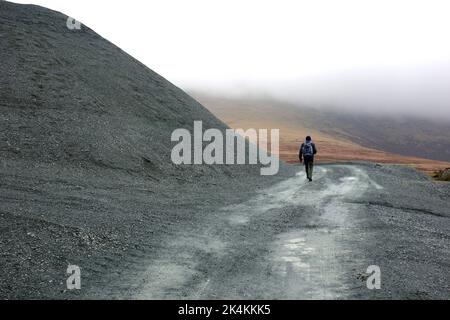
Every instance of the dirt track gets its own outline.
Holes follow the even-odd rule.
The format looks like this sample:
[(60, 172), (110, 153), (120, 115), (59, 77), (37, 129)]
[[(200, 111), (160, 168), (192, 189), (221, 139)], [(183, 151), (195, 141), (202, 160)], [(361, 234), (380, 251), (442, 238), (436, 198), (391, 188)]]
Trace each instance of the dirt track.
[[(199, 224), (184, 224), (169, 238), (163, 240), (165, 244), (155, 256), (145, 261), (146, 268), (130, 274), (128, 280), (134, 279), (133, 289), (127, 292), (127, 297), (142, 299), (347, 299), (374, 298), (446, 298), (450, 296), (447, 267), (450, 255), (448, 251), (449, 210), (438, 205), (429, 208), (434, 215), (426, 215), (412, 203), (402, 208), (395, 196), (394, 185), (387, 179), (389, 168), (376, 167), (372, 165), (331, 165), (317, 167), (315, 181), (308, 184), (302, 172), (272, 187), (260, 191), (258, 195), (245, 202), (211, 211)], [(382, 289), (373, 291), (367, 289), (363, 277), (369, 265), (379, 265), (382, 272)], [(412, 170), (397, 167), (393, 167), (396, 172), (414, 177), (416, 173)], [(120, 292), (110, 292), (112, 297), (119, 298), (123, 297)], [(431, 183), (424, 179), (422, 187)], [(384, 196), (389, 193), (394, 196), (390, 199)], [(434, 252), (429, 250), (430, 246), (439, 250)], [(383, 197), (384, 204), (376, 202)], [(421, 184), (416, 180), (416, 187)]]

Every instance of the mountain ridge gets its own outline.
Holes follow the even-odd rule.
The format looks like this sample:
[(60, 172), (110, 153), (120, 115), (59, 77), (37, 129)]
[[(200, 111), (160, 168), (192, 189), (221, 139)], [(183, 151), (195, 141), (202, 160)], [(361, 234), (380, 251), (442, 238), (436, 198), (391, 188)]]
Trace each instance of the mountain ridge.
[[(236, 128), (280, 128), (280, 155), (283, 160), (293, 163), (297, 162), (297, 154), (299, 146), (307, 134), (312, 135), (322, 148), (318, 156), (318, 161), (367, 161), (410, 165), (429, 174), (450, 167), (450, 124), (443, 123), (437, 124), (431, 124), (430, 120), (413, 119), (412, 126), (408, 119), (397, 119), (386, 116), (375, 117), (364, 114), (350, 114), (329, 110), (322, 110), (300, 106), (265, 97), (229, 97), (204, 93), (199, 91), (190, 91), (192, 95), (219, 118), (230, 126)], [(441, 155), (440, 159), (431, 156), (436, 153)], [(430, 155), (427, 160), (422, 154)], [(434, 133), (437, 139), (430, 139)], [(394, 137), (393, 141), (389, 140), (389, 136)], [(401, 142), (406, 141), (400, 149)], [(430, 148), (436, 152), (429, 152)]]

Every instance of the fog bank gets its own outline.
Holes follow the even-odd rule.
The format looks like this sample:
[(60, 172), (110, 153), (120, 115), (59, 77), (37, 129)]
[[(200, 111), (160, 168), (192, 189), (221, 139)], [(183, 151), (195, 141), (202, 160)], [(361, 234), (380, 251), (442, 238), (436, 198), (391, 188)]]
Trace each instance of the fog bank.
[(450, 44), (448, 40), (450, 2), (442, 0), (340, 0), (283, 0), (233, 0), (221, 1), (199, 0), (133, 0), (123, 1), (83, 0), (71, 1), (49, 0), (15, 0), (22, 3), (33, 3), (66, 13), (90, 27), (137, 59), (175, 84), (187, 90), (219, 92), (235, 95), (244, 94), (263, 94), (320, 107), (344, 108), (379, 113), (411, 114), (429, 117), (450, 119), (450, 93)]

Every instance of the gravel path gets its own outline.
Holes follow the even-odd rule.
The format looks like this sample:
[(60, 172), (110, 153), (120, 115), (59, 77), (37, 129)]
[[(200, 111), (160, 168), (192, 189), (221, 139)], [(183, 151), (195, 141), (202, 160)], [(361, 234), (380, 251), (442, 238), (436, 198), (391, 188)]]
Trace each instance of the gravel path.
[[(134, 288), (127, 291), (127, 297), (142, 299), (363, 299), (446, 298), (450, 297), (448, 272), (450, 232), (448, 199), (438, 191), (425, 194), (431, 201), (443, 201), (426, 210), (420, 209), (424, 202), (416, 195), (416, 202), (409, 201), (407, 207), (402, 204), (404, 198), (397, 198), (398, 184), (407, 184), (418, 192), (420, 188), (434, 188), (435, 184), (409, 168), (355, 164), (317, 166), (315, 182), (307, 183), (303, 171), (271, 187), (263, 189), (247, 201), (213, 210), (199, 222), (179, 226), (161, 249), (143, 263), (145, 267), (129, 275)], [(365, 272), (370, 265), (379, 265), (382, 275), (382, 288), (378, 290), (367, 290)], [(118, 290), (109, 297), (121, 298), (123, 293)]]

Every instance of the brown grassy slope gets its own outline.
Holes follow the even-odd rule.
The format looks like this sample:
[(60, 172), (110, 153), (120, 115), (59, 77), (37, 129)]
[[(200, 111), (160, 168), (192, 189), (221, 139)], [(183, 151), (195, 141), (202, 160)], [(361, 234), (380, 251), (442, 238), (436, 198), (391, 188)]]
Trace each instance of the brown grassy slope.
[[(450, 162), (432, 160), (415, 157), (405, 156), (362, 146), (339, 135), (331, 135), (320, 130), (312, 129), (309, 121), (310, 115), (305, 114), (298, 110), (269, 99), (237, 99), (210, 96), (193, 93), (194, 97), (220, 119), (233, 128), (240, 128), (244, 129), (255, 128), (280, 129), (280, 158), (287, 162), (294, 163), (298, 161), (298, 149), (306, 135), (311, 135), (318, 146), (319, 152), (317, 160), (321, 162), (366, 161), (399, 164), (411, 166), (431, 175), (436, 171), (450, 167)], [(335, 131), (339, 131), (339, 128), (331, 128)]]
[(433, 175), (433, 178), (435, 178), (435, 180), (442, 181), (450, 181), (450, 168), (446, 168), (448, 169), (441, 170), (437, 172)]

